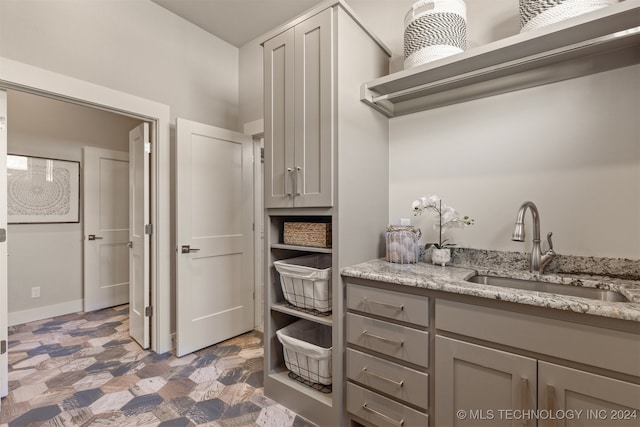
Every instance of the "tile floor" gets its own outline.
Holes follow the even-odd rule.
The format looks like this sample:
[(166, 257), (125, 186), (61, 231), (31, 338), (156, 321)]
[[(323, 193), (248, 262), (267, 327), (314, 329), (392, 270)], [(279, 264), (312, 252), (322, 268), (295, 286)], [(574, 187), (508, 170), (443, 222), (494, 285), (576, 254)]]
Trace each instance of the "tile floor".
[(46, 427), (169, 426), (181, 427), (200, 426), (238, 427), (245, 426), (280, 427), (301, 427), (314, 425), (263, 395), (263, 358), (262, 333), (254, 331), (177, 359), (172, 353), (158, 354), (143, 350), (128, 336), (128, 305), (88, 313), (77, 313), (9, 328), (9, 394), (1, 402), (0, 427)]

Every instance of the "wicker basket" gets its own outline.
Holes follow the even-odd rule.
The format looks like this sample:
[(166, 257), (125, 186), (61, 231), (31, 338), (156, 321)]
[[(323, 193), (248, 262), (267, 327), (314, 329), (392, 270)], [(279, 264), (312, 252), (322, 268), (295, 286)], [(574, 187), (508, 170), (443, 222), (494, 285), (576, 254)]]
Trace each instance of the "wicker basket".
[(327, 248), (331, 248), (331, 223), (288, 222), (284, 222), (284, 243), (291, 245), (305, 246)]
[(605, 7), (618, 3), (618, 0), (519, 0), (520, 20), (521, 32), (524, 32), (539, 28), (577, 16)]
[(415, 3), (405, 17), (404, 23), (405, 27), (404, 36), (404, 65), (405, 69), (443, 58), (455, 54), (463, 52), (466, 48), (466, 6), (463, 0), (422, 0)]

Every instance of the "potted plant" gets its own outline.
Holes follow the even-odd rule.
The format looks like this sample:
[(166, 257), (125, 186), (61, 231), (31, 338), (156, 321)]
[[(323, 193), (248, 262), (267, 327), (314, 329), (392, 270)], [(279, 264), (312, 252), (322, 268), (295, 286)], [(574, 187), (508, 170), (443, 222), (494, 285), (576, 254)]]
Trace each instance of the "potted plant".
[(425, 243), (425, 250), (432, 248), (431, 258), (433, 264), (440, 264), (443, 266), (450, 261), (450, 249), (455, 244), (449, 243), (447, 239), (443, 237), (447, 230), (455, 228), (462, 228), (474, 224), (474, 220), (466, 216), (461, 216), (454, 208), (442, 204), (442, 200), (436, 195), (428, 196), (424, 196), (412, 202), (412, 207), (415, 216), (420, 215), (424, 212), (431, 211), (435, 214), (435, 222), (433, 226), (435, 230), (438, 230), (438, 242)]

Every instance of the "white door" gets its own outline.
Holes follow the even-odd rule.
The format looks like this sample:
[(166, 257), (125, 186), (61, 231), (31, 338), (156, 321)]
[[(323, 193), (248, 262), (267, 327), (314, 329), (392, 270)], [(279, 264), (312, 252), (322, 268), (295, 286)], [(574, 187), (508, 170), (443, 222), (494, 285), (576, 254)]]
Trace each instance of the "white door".
[(130, 334), (144, 349), (149, 347), (150, 313), (145, 310), (150, 307), (149, 274), (149, 260), (150, 250), (149, 240), (152, 229), (144, 227), (150, 224), (149, 181), (149, 159), (151, 148), (149, 136), (149, 123), (143, 123), (129, 132), (129, 223), (130, 227), (129, 244), (130, 248), (129, 267), (130, 292), (129, 296)]
[(129, 203), (128, 199), (129, 187), (129, 153), (86, 147), (83, 151), (84, 213), (84, 311), (91, 311), (128, 303), (129, 299)]
[(253, 307), (253, 210), (252, 139), (246, 135), (178, 118), (176, 129), (177, 136), (176, 161), (176, 214), (177, 274), (176, 297), (177, 302), (176, 331), (177, 356), (181, 356), (251, 330), (254, 324)]
[(8, 323), (7, 319), (8, 313), (7, 298), (8, 300), (7, 285), (7, 245), (6, 241), (7, 219), (7, 172), (6, 168), (7, 146), (7, 95), (5, 91), (0, 90), (0, 397), (8, 395)]

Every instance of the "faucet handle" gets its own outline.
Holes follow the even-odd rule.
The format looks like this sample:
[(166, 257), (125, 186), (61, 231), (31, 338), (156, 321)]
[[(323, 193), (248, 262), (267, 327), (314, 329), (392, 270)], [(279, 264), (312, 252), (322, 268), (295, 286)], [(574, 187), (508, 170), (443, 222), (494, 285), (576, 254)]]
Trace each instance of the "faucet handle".
[(553, 232), (549, 232), (547, 235), (547, 239), (549, 246), (549, 251), (553, 251), (552, 233)]

